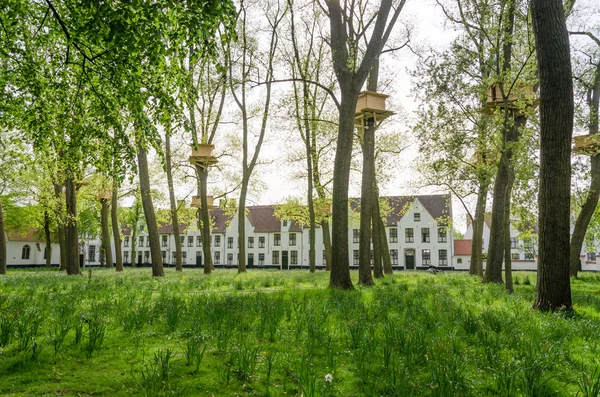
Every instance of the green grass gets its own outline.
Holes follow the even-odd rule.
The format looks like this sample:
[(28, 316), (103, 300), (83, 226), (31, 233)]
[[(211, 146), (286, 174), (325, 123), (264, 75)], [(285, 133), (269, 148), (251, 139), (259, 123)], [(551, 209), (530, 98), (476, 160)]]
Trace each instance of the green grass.
[(0, 395), (21, 396), (243, 396), (600, 396), (600, 275), (584, 274), (572, 282), (575, 313), (541, 314), (530, 309), (535, 293), (535, 273), (516, 273), (519, 282), (513, 295), (506, 294), (500, 286), (482, 285), (477, 278), (455, 273), (399, 272), (378, 282), (376, 286), (347, 292), (327, 290), (328, 272), (311, 273), (299, 271), (257, 271), (242, 275), (220, 269), (209, 277), (194, 269), (179, 274), (168, 268), (164, 279), (151, 278), (149, 269), (128, 269), (121, 274), (106, 270), (94, 270), (93, 277), (69, 277), (55, 271), (12, 271), (0, 280)]

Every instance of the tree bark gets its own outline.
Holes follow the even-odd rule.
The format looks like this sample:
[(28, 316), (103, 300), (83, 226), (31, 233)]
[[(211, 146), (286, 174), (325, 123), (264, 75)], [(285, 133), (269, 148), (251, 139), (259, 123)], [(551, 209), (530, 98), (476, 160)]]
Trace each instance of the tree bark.
[(244, 174), (240, 196), (240, 201), (238, 209), (238, 244), (239, 248), (238, 269), (238, 273), (245, 273), (247, 270), (246, 265), (246, 261), (245, 254), (246, 256), (245, 233), (245, 208), (246, 210), (245, 204), (247, 192), (247, 187), (248, 185), (246, 173), (245, 171)]
[(509, 293), (513, 293), (512, 265), (511, 248), (510, 225), (510, 216), (511, 212), (510, 207), (510, 199), (515, 176), (514, 171), (514, 165), (509, 166), (508, 184), (506, 194), (504, 218), (505, 225), (509, 226), (504, 228), (504, 239), (503, 237), (504, 245), (505, 271), (505, 285), (506, 289)]
[(7, 252), (4, 222), (4, 218), (3, 205), (0, 200), (0, 275), (5, 275), (7, 271)]
[(375, 128), (374, 119), (370, 118), (364, 127), (363, 142), (363, 157), (362, 180), (360, 212), (359, 269), (359, 283), (365, 285), (374, 285), (371, 269), (371, 235), (372, 212), (373, 206), (372, 201), (374, 181), (374, 134)]
[(485, 217), (485, 211), (488, 189), (488, 185), (484, 183), (480, 185), (477, 198), (475, 216), (473, 220), (472, 219), (473, 225), (472, 248), (469, 274), (483, 276), (483, 233)]
[[(373, 272), (375, 278), (384, 278), (383, 265), (383, 255), (384, 253), (382, 247), (381, 219), (379, 209), (379, 198), (376, 189), (373, 189), (372, 196), (372, 224), (373, 258)], [(384, 229), (383, 236), (386, 238)]]
[(199, 187), (198, 192), (201, 199), (201, 207), (199, 210), (202, 245), (203, 256), (204, 274), (210, 274), (214, 269), (210, 247), (211, 236), (210, 219), (210, 214), (207, 199), (207, 190), (208, 168), (204, 168), (196, 165), (196, 172), (199, 179)]
[(325, 251), (326, 267), (326, 271), (331, 271), (332, 256), (332, 252), (331, 239), (329, 222), (326, 220), (321, 221), (321, 226), (323, 235), (323, 239)]
[(393, 274), (393, 272), (391, 260), (390, 253), (386, 232), (385, 225), (381, 217), (378, 217), (378, 221), (380, 224), (380, 242), (382, 246), (382, 257), (383, 261), (384, 273), (389, 275)]
[(76, 275), (81, 274), (79, 259), (79, 247), (78, 238), (77, 215), (76, 188), (74, 184), (73, 177), (69, 176), (65, 182), (66, 219), (65, 231), (67, 268), (66, 269), (68, 275)]
[[(591, 156), (591, 175), (590, 188), (585, 201), (577, 218), (571, 239), (570, 250), (570, 269), (571, 275), (576, 277), (581, 268), (581, 262), (580, 255), (585, 237), (586, 232), (597, 205), (600, 198), (600, 155)], [(596, 67), (594, 82), (593, 86), (588, 92), (588, 104), (590, 113), (588, 130), (590, 135), (599, 133), (600, 89), (600, 62)]]
[(170, 133), (168, 130), (165, 135), (165, 156), (168, 186), (169, 192), (170, 208), (173, 232), (175, 240), (176, 256), (176, 271), (183, 271), (182, 256), (182, 248), (180, 239), (178, 214), (177, 207), (177, 203), (175, 197), (172, 170), (172, 164), (170, 142)]
[(101, 207), (101, 219), (102, 247), (104, 252), (104, 256), (105, 264), (107, 268), (112, 268), (113, 264), (112, 252), (111, 247), (110, 241), (109, 222), (110, 211), (109, 204), (109, 199), (104, 197), (100, 199)]
[(59, 270), (66, 270), (67, 259), (66, 236), (64, 221), (63, 205), (64, 201), (62, 195), (63, 185), (58, 184), (54, 184), (55, 196), (59, 204), (56, 216), (57, 222), (57, 231), (59, 243), (60, 257), (60, 265)]
[(160, 247), (160, 243), (156, 218), (151, 195), (151, 190), (146, 150), (140, 142), (138, 142), (138, 153), (137, 153), (140, 184), (140, 189), (142, 204), (146, 222), (150, 246), (152, 266), (152, 275), (157, 277), (164, 276), (164, 272)]
[(116, 184), (113, 184), (111, 202), (111, 221), (113, 234), (113, 238), (115, 249), (115, 253), (116, 271), (119, 272), (123, 271), (123, 261), (121, 244), (120, 227), (118, 219), (118, 188)]
[(531, 12), (540, 80), (540, 132), (539, 219), (539, 256), (536, 295), (533, 307), (542, 311), (571, 310), (572, 306), (569, 270), (569, 258), (571, 154), (571, 142), (573, 127), (574, 103), (569, 41), (562, 0), (531, 0)]
[(45, 246), (45, 263), (46, 267), (51, 267), (52, 251), (51, 242), (50, 221), (50, 217), (46, 209), (44, 212), (44, 224)]

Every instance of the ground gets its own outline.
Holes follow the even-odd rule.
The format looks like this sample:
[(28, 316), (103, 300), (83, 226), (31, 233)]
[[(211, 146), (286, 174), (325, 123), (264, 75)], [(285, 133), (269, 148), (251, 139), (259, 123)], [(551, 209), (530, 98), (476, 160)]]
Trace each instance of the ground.
[(328, 272), (310, 274), (305, 271), (252, 271), (241, 276), (232, 271), (219, 270), (207, 277), (201, 271), (185, 269), (181, 274), (167, 268), (165, 278), (152, 278), (149, 269), (127, 269), (121, 275), (109, 270), (94, 270), (90, 281), (87, 274), (71, 278), (56, 271), (11, 271), (0, 279), (0, 394), (12, 396), (178, 396), (544, 396), (597, 396), (600, 389), (600, 339), (600, 275), (584, 274), (572, 283), (575, 313), (542, 314), (531, 310), (535, 289), (535, 273), (516, 273), (515, 295), (507, 295), (499, 285), (482, 285), (477, 278), (457, 273), (399, 272), (378, 282), (376, 286), (346, 292), (327, 290)]

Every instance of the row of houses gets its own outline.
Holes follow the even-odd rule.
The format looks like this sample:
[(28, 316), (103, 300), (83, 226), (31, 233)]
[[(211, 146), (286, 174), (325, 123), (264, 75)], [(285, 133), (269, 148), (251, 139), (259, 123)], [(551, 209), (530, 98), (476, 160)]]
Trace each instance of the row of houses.
[[(432, 265), (451, 269), (453, 264), (454, 242), (451, 228), (452, 212), (450, 195), (384, 196), (387, 205), (383, 206), (386, 233), (392, 264), (397, 269), (425, 269)], [(278, 219), (275, 215), (275, 205), (262, 206), (250, 206), (244, 219), (246, 231), (245, 247), (248, 267), (299, 268), (309, 268), (309, 237), (308, 228), (292, 220)], [(215, 266), (234, 267), (238, 265), (239, 251), (238, 216), (229, 217), (221, 208), (211, 210), (213, 225), (211, 236), (211, 254)], [(35, 239), (35, 235), (31, 233), (16, 240), (14, 235), (7, 235), (8, 261), (9, 266), (43, 265), (43, 243)], [(123, 229), (122, 249), (123, 261), (127, 264), (144, 265), (151, 262), (151, 257), (148, 234), (142, 224), (136, 239), (135, 259), (133, 256), (133, 244), (131, 232), (128, 228)], [(189, 266), (202, 266), (204, 262), (200, 231), (192, 225), (179, 224), (179, 229), (184, 265)], [(175, 263), (175, 243), (172, 225), (161, 225), (159, 231), (162, 257), (166, 266)], [(98, 266), (102, 262), (99, 239), (83, 239), (81, 256), (86, 265)], [(359, 226), (350, 222), (348, 239), (350, 266), (359, 266)], [(325, 267), (326, 263), (322, 231), (319, 226), (316, 231), (316, 267)], [(25, 255), (25, 246), (41, 248), (41, 255)], [(350, 212), (355, 213), (360, 212), (360, 200), (350, 200)], [(53, 244), (52, 264), (59, 262), (59, 249), (57, 244)]]

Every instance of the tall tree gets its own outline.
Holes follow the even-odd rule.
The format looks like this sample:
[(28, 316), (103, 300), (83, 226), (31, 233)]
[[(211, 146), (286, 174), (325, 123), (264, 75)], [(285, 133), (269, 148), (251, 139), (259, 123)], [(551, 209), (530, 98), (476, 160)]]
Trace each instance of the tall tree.
[(541, 311), (572, 310), (572, 305), (569, 271), (569, 259), (571, 152), (571, 139), (573, 128), (574, 105), (569, 40), (562, 0), (531, 0), (531, 13), (540, 80), (540, 135), (539, 208), (539, 258), (535, 300), (532, 307)]
[[(392, 0), (382, 0), (380, 6), (374, 10), (370, 17), (365, 15), (359, 3), (346, 3), (342, 6), (338, 0), (326, 0), (330, 27), (330, 42), (334, 70), (338, 80), (341, 97), (339, 108), (338, 143), (334, 165), (333, 201), (332, 254), (332, 266), (330, 278), (330, 287), (346, 289), (354, 288), (350, 278), (348, 248), (348, 194), (355, 111), (358, 96), (375, 60), (381, 53), (406, 2), (402, 0), (395, 6)], [(370, 22), (363, 24), (355, 19), (361, 17)], [(366, 47), (361, 48), (360, 43), (367, 41)], [(365, 39), (370, 32), (370, 38)]]

